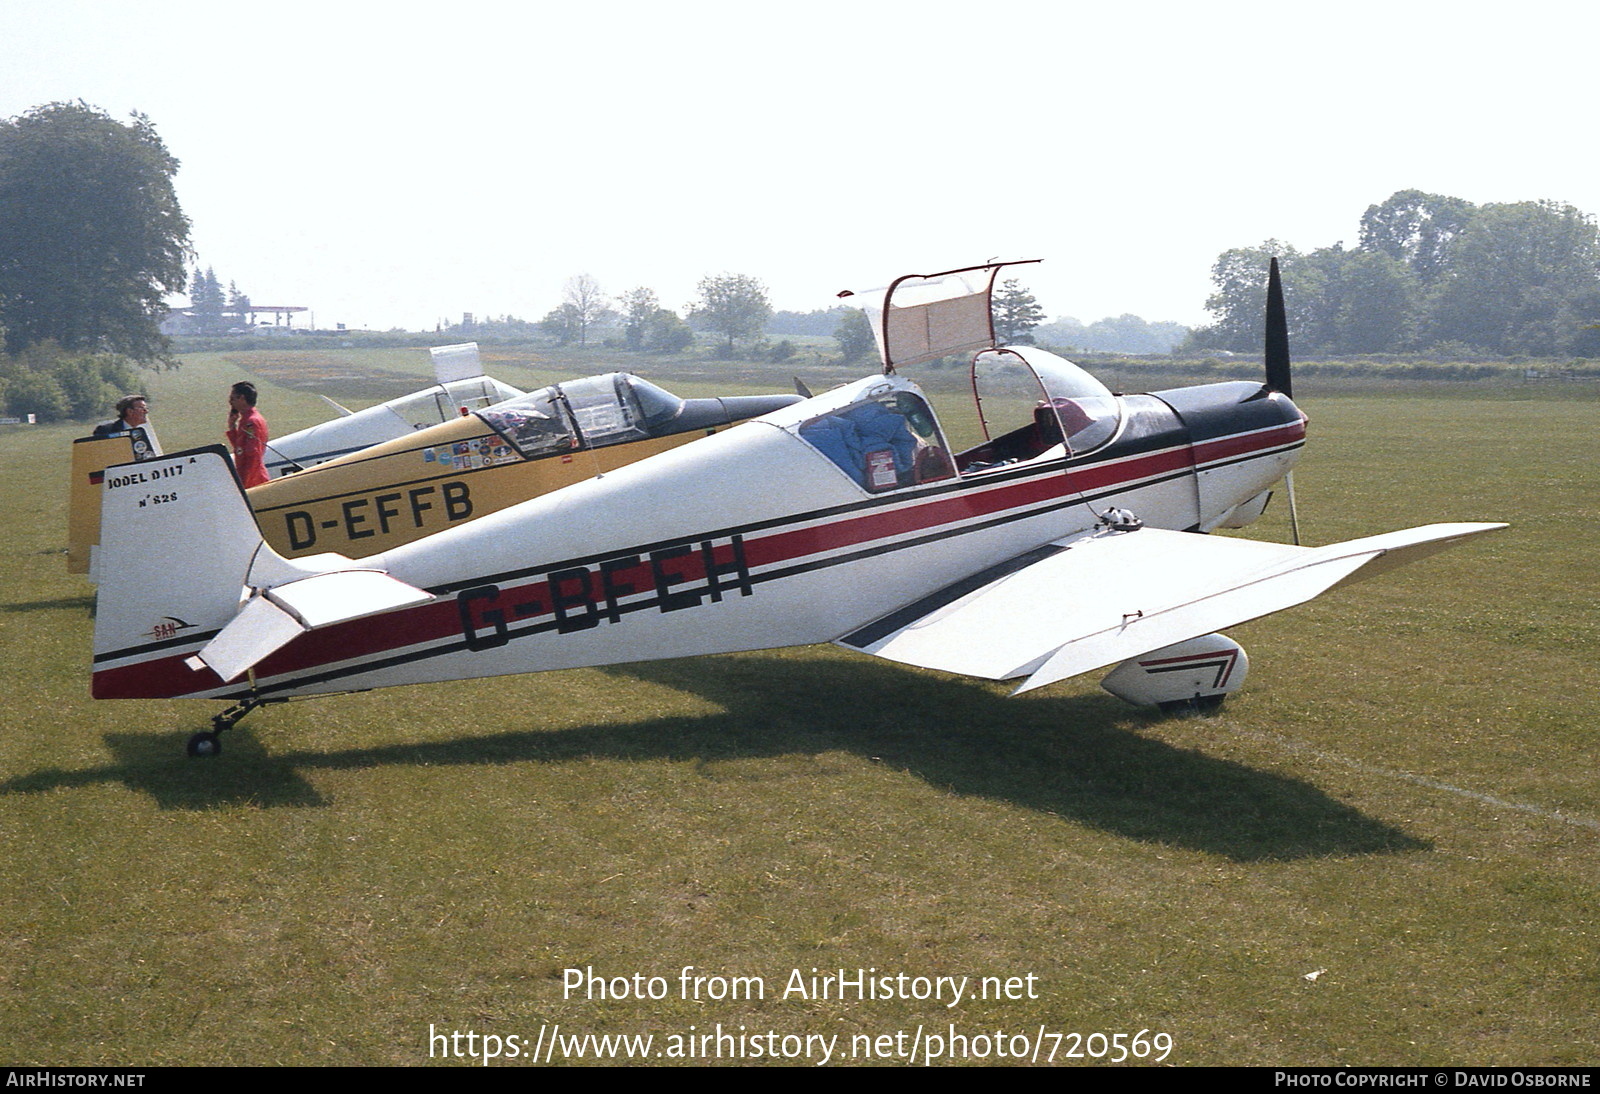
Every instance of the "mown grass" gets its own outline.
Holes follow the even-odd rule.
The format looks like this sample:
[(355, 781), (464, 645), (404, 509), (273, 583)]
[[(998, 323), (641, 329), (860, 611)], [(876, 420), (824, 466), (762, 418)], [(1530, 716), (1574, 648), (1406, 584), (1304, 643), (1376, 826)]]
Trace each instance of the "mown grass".
[[(1218, 718), (1162, 721), (1121, 705), (1082, 679), (1013, 701), (1002, 687), (877, 663), (824, 647), (393, 690), (265, 709), (232, 732), (218, 761), (188, 761), (180, 746), (215, 708), (186, 702), (95, 703), (86, 698), (92, 587), (64, 573), (66, 426), (0, 433), (0, 625), (6, 633), (0, 775), (0, 1045), (12, 1063), (425, 1063), (428, 1028), (533, 1037), (543, 1021), (577, 1032), (764, 1031), (853, 1034), (928, 1029), (1172, 1033), (1176, 1064), (1595, 1064), (1600, 967), (1600, 785), (1595, 776), (1600, 431), (1592, 396), (1399, 395), (1353, 387), (1307, 395), (1313, 438), (1296, 480), (1307, 541), (1321, 543), (1439, 519), (1511, 519), (1512, 530), (1232, 632), (1253, 654), (1251, 681)], [(315, 396), (252, 372), (252, 356), (215, 354), (151, 379), (157, 424), (168, 449), (219, 438), (227, 382), (254, 373), (275, 432), (322, 417)], [(930, 975), (1038, 975), (1039, 999), (962, 1004), (778, 999), (789, 972), (846, 968)], [(606, 976), (663, 975), (674, 989), (662, 1002), (563, 999), (562, 969), (590, 966)], [(680, 967), (765, 978), (766, 1000), (710, 1002), (677, 998)], [(425, 375), (426, 354), (397, 351), (352, 366)], [(557, 364), (529, 361), (490, 370), (515, 384)], [(1284, 537), (1282, 502), (1249, 535)], [(676, 391), (701, 377), (649, 374)]]

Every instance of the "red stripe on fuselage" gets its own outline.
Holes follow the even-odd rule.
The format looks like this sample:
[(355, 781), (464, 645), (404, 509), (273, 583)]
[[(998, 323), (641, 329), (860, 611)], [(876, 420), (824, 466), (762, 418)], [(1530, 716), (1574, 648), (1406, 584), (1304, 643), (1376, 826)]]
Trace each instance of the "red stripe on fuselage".
[[(1191, 451), (1209, 461), (1274, 447), (1304, 436), (1304, 420), (1264, 431), (1112, 461), (1039, 474), (985, 490), (980, 479), (954, 495), (935, 495), (926, 501), (897, 504), (894, 495), (883, 498), (888, 509), (745, 540), (746, 562), (753, 571), (863, 544), (935, 529), (1119, 486), (1130, 487), (1142, 479), (1191, 467)], [(308, 632), (260, 663), (256, 675), (265, 678), (291, 674), (463, 636), (457, 598), (452, 598)], [(197, 673), (185, 666), (186, 653), (95, 671), (92, 685), (95, 698), (167, 697), (218, 688), (221, 681), (208, 669)], [(549, 574), (560, 569), (553, 566), (541, 579), (501, 589), (500, 602), (514, 597), (527, 608), (506, 622), (518, 623), (552, 614)], [(644, 592), (653, 583), (648, 561), (613, 573), (614, 581)], [(686, 580), (704, 579), (704, 566), (697, 553), (681, 559), (680, 576)], [(719, 544), (715, 550), (718, 564), (728, 561), (728, 548)], [(591, 575), (591, 596), (599, 600), (598, 575)]]
[(1303, 418), (1294, 422), (1246, 434), (1232, 435), (1194, 445), (1194, 463), (1200, 465), (1298, 441), (1304, 441), (1306, 422)]

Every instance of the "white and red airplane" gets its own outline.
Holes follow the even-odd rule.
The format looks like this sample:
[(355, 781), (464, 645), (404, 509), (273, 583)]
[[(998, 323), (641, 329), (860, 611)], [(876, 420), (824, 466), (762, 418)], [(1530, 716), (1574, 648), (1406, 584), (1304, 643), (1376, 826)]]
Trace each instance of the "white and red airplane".
[[(1269, 303), (1268, 381), (1211, 384), (1151, 394), (1115, 395), (1079, 367), (1034, 347), (995, 348), (988, 300), (999, 264), (901, 278), (868, 302), (886, 370), (710, 436), (370, 558), (319, 555), (285, 560), (264, 543), (222, 448), (204, 448), (107, 470), (93, 677), (96, 698), (200, 697), (236, 701), (188, 744), (192, 756), (219, 752), (219, 734), (257, 705), (321, 693), (827, 642), (900, 662), (1036, 687), (1113, 664), (1104, 686), (1134, 703), (1209, 707), (1242, 684), (1247, 661), (1237, 643), (1211, 632), (1303, 602), (1328, 589), (1504, 524), (1439, 524), (1316, 548), (1197, 534), (1250, 523), (1299, 457), (1307, 420), (1289, 397), (1288, 355), (1275, 265)], [(973, 352), (973, 391), (986, 441), (954, 454), (926, 397), (898, 368), (957, 352)]]

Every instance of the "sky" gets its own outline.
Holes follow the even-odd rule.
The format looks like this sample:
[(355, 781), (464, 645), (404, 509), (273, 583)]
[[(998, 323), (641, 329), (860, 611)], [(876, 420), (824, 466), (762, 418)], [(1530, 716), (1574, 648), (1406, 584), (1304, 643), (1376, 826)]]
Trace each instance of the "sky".
[(296, 0), (243, 8), (174, 0), (6, 0), (0, 7), (0, 119), (52, 101), (82, 100), (117, 117), (144, 112), (182, 165), (175, 181), (198, 261), (263, 304), (307, 306), (319, 327), (430, 329), (468, 313), (537, 319), (559, 304), (565, 280), (587, 272), (613, 296), (642, 285), (681, 312), (703, 276), (736, 272), (760, 278), (778, 309), (829, 308), (836, 293), (1002, 257), (1045, 260), (1015, 272), (1053, 318), (1138, 314), (1151, 321), (1205, 322), (1210, 268), (1221, 251), (1279, 238), (1303, 250), (1357, 240), (1361, 213), (1400, 189), (1421, 189), (1482, 203), (1550, 199), (1600, 213), (1592, 85), (1600, 9), (1557, 3), (1168, 3), (989, 0), (969, 5), (873, 0), (757, 4), (717, 0), (548, 2)]

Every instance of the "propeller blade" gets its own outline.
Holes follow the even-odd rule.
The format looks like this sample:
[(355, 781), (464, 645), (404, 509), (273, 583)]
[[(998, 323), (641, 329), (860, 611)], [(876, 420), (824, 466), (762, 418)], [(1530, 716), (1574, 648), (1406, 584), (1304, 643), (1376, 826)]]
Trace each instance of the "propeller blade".
[(1267, 387), (1292, 399), (1291, 372), (1286, 313), (1281, 279), (1277, 258), (1270, 260), (1265, 326), (1265, 348), (1264, 352)]
[[(1274, 256), (1270, 261), (1265, 324), (1265, 341), (1264, 354), (1267, 388), (1292, 399), (1291, 378), (1291, 365), (1288, 341), (1286, 310), (1278, 261)], [(1293, 542), (1298, 546), (1301, 541), (1292, 471), (1285, 475)]]

